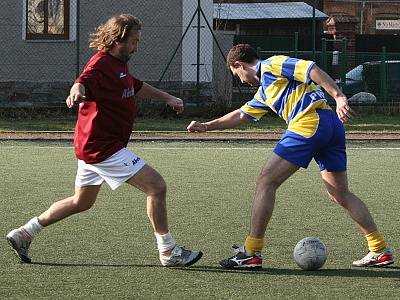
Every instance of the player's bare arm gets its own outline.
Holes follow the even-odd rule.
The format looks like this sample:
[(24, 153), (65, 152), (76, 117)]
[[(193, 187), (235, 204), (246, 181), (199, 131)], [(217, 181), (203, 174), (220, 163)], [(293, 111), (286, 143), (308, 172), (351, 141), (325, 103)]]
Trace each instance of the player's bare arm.
[(248, 118), (241, 113), (240, 110), (235, 110), (217, 119), (207, 122), (203, 123), (196, 121), (192, 121), (186, 129), (190, 132), (204, 132), (214, 130), (220, 130), (232, 128), (239, 126), (247, 122)]
[(66, 103), (68, 107), (69, 108), (73, 107), (75, 103), (78, 103), (85, 100), (86, 99), (85, 94), (85, 88), (83, 84), (79, 83), (73, 83), (75, 84), (71, 87), (70, 94), (67, 98), (66, 101)]
[(331, 77), (327, 73), (322, 70), (315, 64), (310, 71), (310, 76), (311, 80), (319, 85), (330, 95), (335, 99), (337, 105), (336, 107), (336, 111), (340, 120), (344, 123), (348, 122), (351, 118), (355, 112), (349, 106), (347, 98), (340, 89)]
[(142, 87), (137, 94), (138, 97), (150, 99), (157, 99), (165, 101), (167, 105), (168, 105), (173, 108), (173, 110), (177, 112), (177, 114), (179, 114), (183, 112), (184, 108), (182, 99), (176, 97), (158, 89), (144, 82)]

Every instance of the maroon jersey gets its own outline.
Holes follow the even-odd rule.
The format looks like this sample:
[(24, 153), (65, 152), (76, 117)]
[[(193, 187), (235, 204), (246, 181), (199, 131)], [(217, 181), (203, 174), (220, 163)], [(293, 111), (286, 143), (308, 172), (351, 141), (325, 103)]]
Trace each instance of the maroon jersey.
[(143, 83), (129, 74), (127, 64), (104, 52), (99, 51), (89, 60), (82, 73), (75, 82), (85, 85), (86, 100), (79, 105), (78, 119), (76, 124), (74, 140), (75, 152), (77, 158), (91, 164), (100, 162), (106, 159), (121, 149), (127, 146), (134, 122), (136, 111), (136, 104), (134, 96), (142, 86)]

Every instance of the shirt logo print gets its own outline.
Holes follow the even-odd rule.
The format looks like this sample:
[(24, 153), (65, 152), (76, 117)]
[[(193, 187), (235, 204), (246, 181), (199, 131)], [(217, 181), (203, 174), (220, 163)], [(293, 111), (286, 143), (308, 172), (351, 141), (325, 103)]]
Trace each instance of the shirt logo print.
[(136, 158), (134, 158), (131, 162), (131, 163), (129, 162), (124, 162), (122, 163), (126, 166), (128, 166), (132, 163), (132, 166), (136, 165), (140, 160), (140, 158), (138, 157)]
[(122, 99), (127, 98), (134, 96), (135, 92), (133, 85), (131, 88), (128, 88), (124, 89), (122, 96)]

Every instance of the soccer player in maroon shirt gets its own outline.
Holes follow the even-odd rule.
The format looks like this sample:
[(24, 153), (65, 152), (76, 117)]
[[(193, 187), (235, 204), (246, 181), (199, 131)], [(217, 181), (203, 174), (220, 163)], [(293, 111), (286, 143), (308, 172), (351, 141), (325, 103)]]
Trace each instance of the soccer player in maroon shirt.
[(203, 254), (199, 251), (187, 250), (177, 244), (168, 229), (166, 205), (166, 184), (162, 176), (142, 159), (126, 148), (132, 129), (136, 111), (135, 96), (162, 100), (178, 113), (183, 112), (183, 104), (182, 100), (155, 88), (133, 77), (128, 70), (127, 62), (137, 49), (141, 34), (141, 22), (133, 15), (119, 15), (111, 18), (90, 35), (90, 47), (99, 50), (87, 63), (82, 73), (75, 81), (66, 102), (69, 108), (79, 104), (79, 109), (74, 138), (75, 153), (78, 160), (78, 167), (75, 182), (75, 191), (74, 195), (51, 205), (49, 209), (37, 217), (33, 218), (24, 225), (7, 233), (7, 239), (20, 260), (29, 263), (31, 259), (28, 254), (29, 247), (33, 237), (45, 227), (69, 216), (89, 209), (95, 202), (102, 183), (105, 181), (113, 190), (126, 182), (147, 194), (147, 213), (155, 234), (162, 266), (188, 266), (198, 261)]

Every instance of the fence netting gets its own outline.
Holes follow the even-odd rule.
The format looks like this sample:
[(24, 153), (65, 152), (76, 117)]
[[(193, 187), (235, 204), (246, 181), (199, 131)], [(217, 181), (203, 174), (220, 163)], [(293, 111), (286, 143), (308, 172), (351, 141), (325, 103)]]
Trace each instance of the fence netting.
[[(377, 95), (377, 105), (392, 106), (400, 103), (400, 53), (392, 52), (383, 48), (378, 52), (356, 52), (350, 45), (351, 41), (324, 33), (325, 25), (318, 12), (316, 21), (311, 2), (307, 0), (306, 19), (298, 29), (286, 29), (285, 33), (272, 31), (273, 24), (279, 24), (279, 20), (268, 20), (268, 30), (260, 30), (260, 26), (251, 25), (248, 20), (242, 20), (240, 26), (228, 17), (237, 12), (222, 6), (226, 1), (203, 0), (199, 1), (187, 0), (180, 1), (172, 0), (159, 1), (137, 0), (108, 1), (104, 0), (93, 2), (86, 0), (27, 0), (21, 1), (5, 0), (0, 15), (0, 33), (2, 44), (0, 51), (0, 109), (5, 110), (23, 110), (32, 111), (36, 108), (58, 108), (66, 112), (64, 101), (73, 82), (95, 50), (89, 48), (88, 35), (113, 15), (123, 13), (133, 14), (143, 22), (142, 36), (138, 51), (129, 62), (130, 71), (139, 78), (185, 100), (188, 111), (197, 113), (210, 112), (221, 113), (241, 105), (252, 97), (255, 88), (244, 85), (233, 78), (226, 66), (224, 57), (233, 44), (249, 43), (256, 48), (263, 59), (278, 53), (316, 61), (320, 67), (327, 71), (350, 96), (359, 91), (366, 91)], [(298, 1), (289, 1), (279, 9), (279, 14), (290, 16), (298, 14)], [(155, 106), (156, 101), (146, 101)]]

